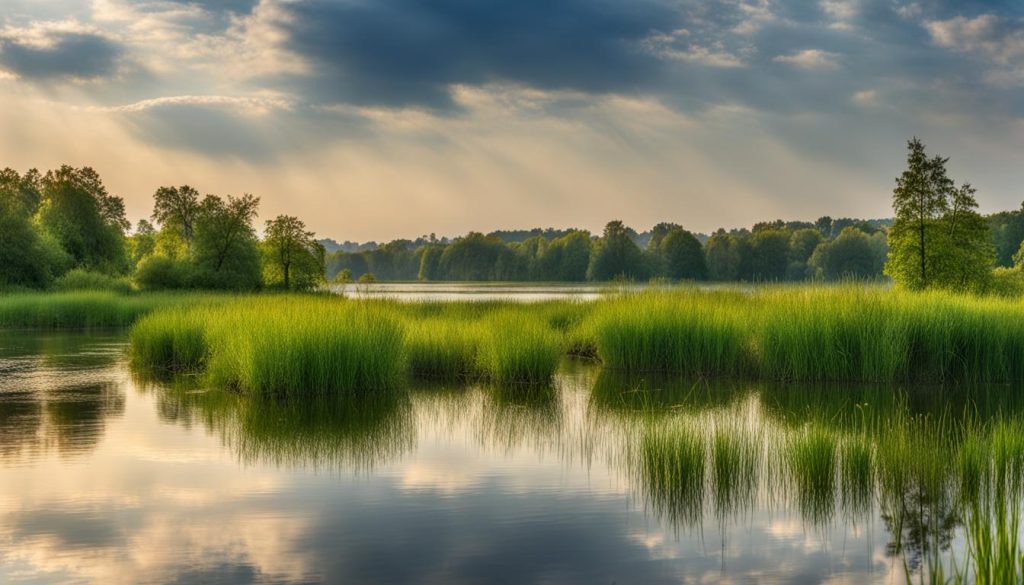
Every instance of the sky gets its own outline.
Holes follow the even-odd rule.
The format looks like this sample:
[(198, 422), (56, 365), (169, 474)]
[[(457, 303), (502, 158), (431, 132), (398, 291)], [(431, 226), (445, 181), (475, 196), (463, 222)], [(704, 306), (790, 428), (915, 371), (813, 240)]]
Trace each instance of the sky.
[(360, 241), (534, 227), (579, 227), (596, 231), (613, 218), (641, 231), (666, 220), (703, 232), (767, 220), (889, 216), (893, 180), (903, 167), (906, 140), (918, 135), (933, 153), (948, 156), (952, 178), (975, 185), (982, 212), (1020, 208), (1024, 193), (1024, 2), (864, 0), (775, 1), (750, 0), (0, 0), (0, 167), (47, 169), (64, 164), (95, 167), (112, 193), (124, 197), (130, 220), (150, 216), (152, 194), (159, 186), (189, 184), (205, 193), (258, 195), (262, 220), (284, 213), (298, 216), (322, 237)]

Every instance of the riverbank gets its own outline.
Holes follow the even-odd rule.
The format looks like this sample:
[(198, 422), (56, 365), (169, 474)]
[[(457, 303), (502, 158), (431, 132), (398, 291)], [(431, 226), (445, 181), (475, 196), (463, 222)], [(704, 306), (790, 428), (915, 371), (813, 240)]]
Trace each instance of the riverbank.
[(937, 293), (910, 293), (874, 287), (762, 287), (745, 292), (680, 288), (605, 295), (596, 301), (555, 301), (407, 302), (349, 299), (326, 295), (113, 295), (99, 292), (0, 297), (0, 327), (91, 327), (132, 325), (132, 356), (139, 367), (202, 372), (216, 383), (262, 393), (318, 393), (386, 389), (401, 384), (404, 377), (488, 380), (500, 383), (537, 385), (549, 382), (563, 355), (599, 360), (605, 369), (637, 373), (663, 372), (710, 378), (827, 382), (1007, 382), (1024, 380), (1024, 305), (1004, 299)]

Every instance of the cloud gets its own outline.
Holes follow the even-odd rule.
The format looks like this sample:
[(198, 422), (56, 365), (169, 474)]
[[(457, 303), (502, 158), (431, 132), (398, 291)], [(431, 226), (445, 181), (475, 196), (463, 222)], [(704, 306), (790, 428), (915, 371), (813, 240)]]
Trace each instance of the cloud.
[(654, 80), (662, 73), (661, 61), (639, 47), (642, 40), (661, 27), (675, 28), (680, 15), (663, 4), (646, 0), (631, 2), (568, 0), (554, 3), (543, 0), (502, 0), (487, 2), (466, 2), (462, 0), (376, 0), (372, 2), (335, 2), (324, 0), (300, 0), (277, 5), (281, 15), (277, 24), (286, 35), (283, 45), (308, 62), (314, 74), (307, 85), (317, 98), (327, 101), (399, 107), (452, 108), (451, 87), (458, 84), (515, 83), (541, 89), (581, 91), (591, 93), (629, 92)]
[(8, 27), (0, 31), (0, 69), (24, 79), (36, 80), (59, 79), (88, 80), (112, 76), (116, 73), (122, 50), (121, 45), (88, 26), (66, 21), (60, 22), (37, 23), (25, 28)]
[(237, 113), (266, 114), (276, 110), (289, 110), (293, 108), (292, 102), (285, 98), (207, 95), (187, 95), (154, 98), (128, 104), (116, 106), (96, 106), (85, 108), (90, 111), (107, 112), (140, 112), (163, 107), (186, 106), (204, 106), (229, 108)]
[(805, 69), (834, 69), (838, 67), (837, 54), (817, 49), (805, 49), (789, 55), (782, 55), (774, 57), (774, 61), (788, 64)]
[(1002, 65), (1021, 63), (1024, 59), (1024, 21), (1014, 21), (991, 14), (983, 14), (972, 18), (960, 16), (945, 20), (931, 20), (923, 23), (934, 43), (942, 47), (970, 53), (979, 53)]

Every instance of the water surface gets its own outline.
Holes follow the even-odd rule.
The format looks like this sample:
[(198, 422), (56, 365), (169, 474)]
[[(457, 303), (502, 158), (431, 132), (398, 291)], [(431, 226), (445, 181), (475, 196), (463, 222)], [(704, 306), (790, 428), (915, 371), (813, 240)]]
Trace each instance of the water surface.
[[(359, 399), (293, 402), (248, 398), (203, 387), (194, 376), (158, 381), (131, 371), (126, 362), (124, 333), (77, 334), (0, 333), (0, 583), (831, 583), (899, 583), (922, 562), (932, 541), (952, 555), (963, 549), (961, 523), (946, 502), (928, 506), (938, 520), (911, 513), (895, 519), (877, 494), (857, 501), (837, 470), (834, 486), (801, 485), (771, 461), (771, 445), (812, 424), (844, 426), (837, 414), (869, 409), (927, 414), (968, 402), (980, 417), (1017, 408), (993, 394), (982, 400), (959, 393), (926, 392), (898, 400), (893, 389), (861, 388), (824, 401), (836, 389), (731, 385), (712, 387), (682, 380), (619, 377), (578, 362), (565, 362), (553, 388), (532, 389), (416, 383), (403, 392)], [(724, 427), (757, 445), (749, 476), (742, 458), (724, 472), (711, 464), (700, 487), (658, 484), (637, 445), (678, 423), (701, 432)], [(908, 489), (897, 508), (921, 508), (922, 494)]]

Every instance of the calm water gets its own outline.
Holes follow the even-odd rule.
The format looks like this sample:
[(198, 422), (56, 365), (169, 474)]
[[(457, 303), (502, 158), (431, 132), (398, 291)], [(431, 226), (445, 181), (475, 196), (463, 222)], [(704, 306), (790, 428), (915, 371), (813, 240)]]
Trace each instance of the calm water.
[(474, 300), (479, 301), (512, 300), (522, 302), (531, 302), (574, 299), (581, 300), (594, 300), (607, 293), (625, 288), (637, 289), (645, 285), (621, 285), (563, 284), (556, 283), (542, 284), (507, 283), (373, 283), (363, 284), (330, 285), (333, 292), (355, 298), (383, 298), (407, 301), (459, 301)]
[[(828, 420), (835, 414), (802, 389), (734, 388), (710, 390), (690, 384), (617, 378), (567, 361), (553, 389), (525, 392), (519, 389), (422, 385), (386, 398), (292, 404), (203, 390), (190, 378), (155, 383), (134, 377), (124, 360), (124, 334), (0, 334), (0, 583), (790, 583), (902, 583), (906, 561), (915, 566), (915, 524), (887, 519), (872, 500), (858, 504), (837, 493), (812, 500), (786, 486), (768, 464), (759, 464), (757, 481), (703, 488), (694, 497), (662, 492), (643, 472), (635, 448), (643, 434), (671, 419), (688, 419), (697, 427), (728, 421), (762, 447), (808, 420)], [(957, 552), (963, 539), (955, 519), (941, 522), (943, 545)], [(882, 409), (893, 392), (853, 391), (844, 405), (879, 401)], [(903, 405), (923, 412), (957, 399), (931, 394)], [(902, 535), (907, 556), (893, 555), (894, 532)]]

